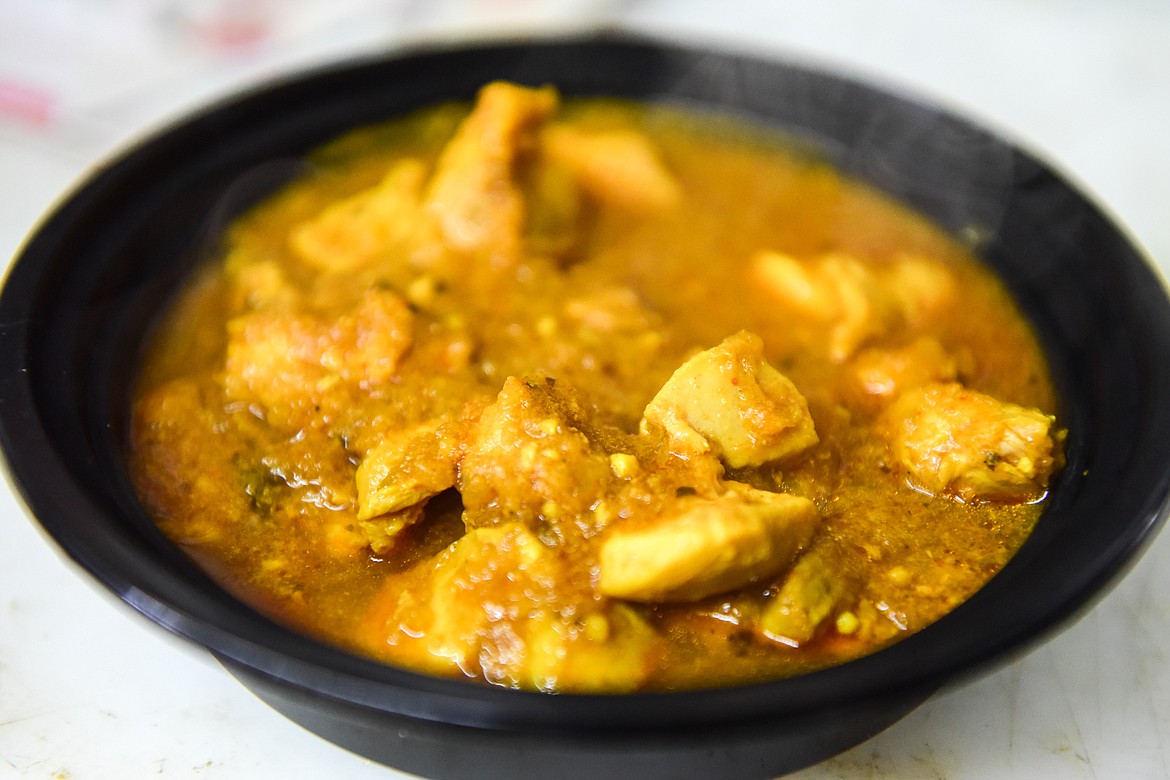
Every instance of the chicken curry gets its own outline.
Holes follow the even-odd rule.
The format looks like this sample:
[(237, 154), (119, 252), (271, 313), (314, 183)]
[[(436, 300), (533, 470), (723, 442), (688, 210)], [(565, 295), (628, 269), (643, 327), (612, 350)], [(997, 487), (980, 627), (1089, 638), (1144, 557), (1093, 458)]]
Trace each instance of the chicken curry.
[(161, 323), (141, 372), (133, 413), (129, 462), (140, 497), (163, 531), (235, 595), (288, 625), (349, 650), (426, 673), (554, 692), (617, 692), (721, 686), (792, 675), (867, 654), (933, 622), (972, 594), (1005, 564), (1033, 527), (1062, 453), (1054, 393), (1038, 343), (1003, 288), (966, 247), (920, 217), (764, 131), (669, 109), (601, 99), (563, 100), (554, 89), (492, 83), (473, 104), (444, 105), (351, 133), (312, 154), (308, 172), (232, 223), (219, 256), (193, 279)]

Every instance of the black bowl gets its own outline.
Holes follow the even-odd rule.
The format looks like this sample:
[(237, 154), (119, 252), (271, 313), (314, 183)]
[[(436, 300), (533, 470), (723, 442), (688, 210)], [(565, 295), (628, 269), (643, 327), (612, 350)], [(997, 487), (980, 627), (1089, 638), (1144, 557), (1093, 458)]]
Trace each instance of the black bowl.
[[(157, 623), (205, 647), (257, 694), (292, 719), (349, 749), (408, 771), (435, 777), (767, 777), (816, 762), (881, 731), (941, 687), (985, 671), (1045, 637), (1093, 602), (1133, 561), (1165, 516), (1170, 488), (1170, 305), (1159, 279), (1131, 244), (1091, 203), (1046, 166), (1006, 142), (943, 111), (834, 75), (785, 64), (642, 40), (603, 36), (435, 49), (324, 70), (216, 105), (140, 144), (95, 173), (41, 225), (12, 267), (0, 300), (0, 438), (15, 484), (38, 520), (68, 554), (127, 603)], [(1051, 362), (1069, 432), (1067, 466), (1053, 485), (1050, 504), (1021, 552), (984, 589), (936, 624), (875, 655), (793, 679), (708, 691), (617, 696), (542, 695), (432, 678), (352, 656), (279, 627), (229, 596), (160, 535), (136, 499), (123, 465), (128, 394), (141, 344), (153, 319), (229, 215), (276, 185), (307, 151), (350, 128), (454, 97), (469, 99), (484, 82), (497, 78), (556, 85), (567, 95), (613, 95), (726, 112), (791, 133), (839, 167), (918, 209), (952, 232), (978, 239), (979, 254), (1001, 275), (1038, 331)]]

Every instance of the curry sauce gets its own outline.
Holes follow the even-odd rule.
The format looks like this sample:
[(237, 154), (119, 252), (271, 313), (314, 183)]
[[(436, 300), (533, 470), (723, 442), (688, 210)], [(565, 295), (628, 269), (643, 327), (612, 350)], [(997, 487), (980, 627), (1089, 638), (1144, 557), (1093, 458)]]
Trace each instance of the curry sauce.
[(864, 655), (926, 626), (969, 597), (1008, 561), (1035, 523), (1061, 455), (1053, 389), (1037, 341), (1004, 289), (962, 244), (908, 210), (771, 134), (724, 120), (609, 100), (562, 100), (555, 91), (498, 83), (485, 86), (474, 105), (445, 105), (349, 134), (312, 154), (310, 171), (232, 223), (216, 261), (201, 269), (160, 325), (142, 370), (133, 413), (131, 468), (141, 498), (166, 534), (238, 597), (295, 628), (355, 652), (425, 672), (536, 690), (614, 692), (720, 686), (791, 675)]

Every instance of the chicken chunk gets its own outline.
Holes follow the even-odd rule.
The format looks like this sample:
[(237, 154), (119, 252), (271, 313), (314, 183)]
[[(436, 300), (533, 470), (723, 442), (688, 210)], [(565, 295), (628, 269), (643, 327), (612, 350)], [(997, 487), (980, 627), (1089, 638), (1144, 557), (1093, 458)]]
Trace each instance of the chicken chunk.
[(359, 464), (356, 473), (358, 520), (367, 520), (376, 516), (399, 511), (420, 503), (455, 484), (457, 462), (461, 453), (456, 421), (437, 419), (389, 435), (369, 451)]
[(822, 278), (816, 267), (810, 267), (788, 254), (772, 251), (765, 251), (756, 255), (751, 264), (751, 274), (770, 294), (799, 316), (827, 322), (839, 316), (840, 304), (832, 282)]
[[(538, 364), (542, 370), (573, 386), (587, 389), (590, 401), (632, 424), (640, 419), (647, 399), (657, 390), (662, 381), (659, 375), (646, 369), (661, 355), (667, 332), (662, 317), (646, 305), (632, 289), (624, 285), (582, 286), (560, 302), (560, 306), (537, 319), (532, 330), (540, 337)], [(530, 370), (518, 361), (512, 365), (518, 370)]]
[(232, 307), (238, 311), (259, 310), (289, 311), (300, 303), (301, 297), (299, 292), (289, 279), (281, 264), (271, 259), (258, 260), (250, 253), (237, 249), (230, 253), (224, 264), (232, 285)]
[(395, 164), (379, 184), (332, 204), (319, 215), (296, 227), (290, 233), (290, 245), (302, 260), (316, 269), (343, 273), (356, 271), (386, 257), (395, 251), (404, 252), (420, 218), (420, 199), (426, 172), (425, 166), (419, 160), (407, 159)]
[(550, 158), (567, 166), (576, 173), (584, 190), (594, 198), (617, 207), (640, 213), (653, 212), (671, 207), (681, 199), (681, 189), (676, 179), (664, 166), (652, 144), (643, 134), (630, 130), (589, 133), (566, 125), (550, 125), (541, 136), (543, 152)]
[(630, 690), (642, 682), (650, 671), (648, 651), (653, 630), (630, 608), (593, 602), (558, 611), (557, 583), (566, 575), (562, 562), (521, 523), (507, 523), (498, 527), (473, 529), (434, 559), (404, 573), (392, 576), (370, 618), (367, 642), (376, 654), (387, 644), (396, 647), (395, 659), (412, 658), (420, 667), (436, 673), (448, 673), (456, 669), (466, 675), (509, 686), (563, 691)]
[(555, 527), (560, 519), (584, 514), (604, 492), (606, 486), (613, 478), (608, 452), (595, 444), (582, 430), (583, 411), (572, 398), (555, 386), (550, 378), (507, 379), (495, 402), (485, 410), (470, 432), (458, 479), (468, 526), (493, 525), (505, 520), (519, 519), (533, 526)]
[(543, 256), (558, 256), (567, 253), (582, 236), (583, 196), (575, 174), (567, 166), (542, 158), (524, 170), (520, 183), (526, 206), (526, 220), (523, 243), (529, 252)]
[(952, 272), (938, 261), (916, 255), (903, 255), (898, 257), (887, 267), (882, 269), (879, 276), (880, 282), (893, 298), (904, 321), (913, 327), (920, 327), (950, 310), (954, 301), (957, 282)]
[(651, 646), (655, 639), (653, 628), (630, 606), (619, 603), (610, 603), (607, 609), (596, 610), (573, 620), (554, 619), (535, 621), (529, 626), (525, 675), (533, 686), (539, 690), (581, 693), (616, 693), (632, 691), (645, 681), (651, 669)]
[(1052, 417), (1037, 410), (1002, 401), (954, 383), (934, 383), (905, 393), (887, 410), (884, 422), (892, 456), (914, 486), (933, 495), (949, 494), (965, 502), (995, 501), (1006, 502), (1030, 501), (1043, 495), (1057, 459)]
[(230, 397), (262, 404), (271, 422), (297, 425), (306, 423), (303, 415), (330, 399), (343, 404), (346, 398), (336, 396), (339, 384), (365, 389), (392, 379), (402, 357), (411, 346), (413, 317), (405, 302), (392, 292), (370, 291), (355, 312), (331, 320), (312, 314), (289, 315), (254, 312), (228, 322), (228, 344), (225, 365), (225, 385)]
[(850, 255), (835, 253), (809, 260), (799, 260), (782, 252), (764, 251), (754, 258), (751, 267), (752, 276), (788, 313), (828, 328), (828, 357), (837, 364), (846, 361), (868, 342), (887, 333), (896, 326), (920, 327), (949, 310), (954, 298), (956, 281), (951, 271), (935, 260), (915, 255), (900, 256), (883, 265), (868, 266)]
[(516, 181), (515, 165), (521, 153), (535, 144), (535, 131), (554, 111), (558, 103), (557, 94), (552, 88), (531, 89), (496, 81), (480, 91), (475, 107), (442, 152), (424, 196), (425, 209), (436, 220), (441, 238), (452, 250), (487, 257), (496, 267), (509, 265), (518, 260), (525, 221), (525, 203)]
[(845, 583), (830, 570), (825, 561), (813, 551), (801, 557), (789, 572), (777, 594), (768, 601), (756, 627), (769, 639), (795, 647), (801, 646), (811, 640), (837, 607), (846, 593)]
[(719, 345), (694, 356), (677, 369), (645, 409), (643, 425), (656, 425), (666, 430), (674, 446), (684, 452), (701, 453), (713, 448), (727, 464), (735, 468), (758, 465), (799, 455), (816, 444), (818, 440), (806, 401), (789, 379), (763, 360), (761, 339), (752, 334), (741, 332), (727, 338)]
[(850, 364), (849, 396), (856, 404), (872, 410), (882, 407), (907, 390), (933, 382), (950, 382), (958, 376), (958, 363), (935, 338), (923, 337), (903, 346), (894, 348), (867, 348), (858, 353)]
[(591, 332), (601, 337), (625, 336), (652, 332), (659, 323), (636, 293), (627, 286), (613, 286), (599, 289), (568, 298), (563, 305), (564, 316), (578, 329)]
[(613, 526), (603, 540), (599, 555), (599, 591), (607, 596), (645, 602), (691, 601), (733, 589), (780, 572), (809, 541), (817, 523), (817, 512), (811, 501), (797, 496), (757, 490), (744, 485), (735, 485), (724, 495), (711, 499), (694, 496), (680, 499), (676, 509), (645, 525), (628, 528)]
[(754, 279), (792, 314), (828, 328), (828, 356), (834, 362), (843, 363), (866, 342), (887, 331), (896, 312), (896, 303), (867, 267), (855, 258), (842, 254), (831, 254), (810, 262), (803, 262), (780, 252), (762, 252), (755, 257), (751, 266)]
[(357, 526), (361, 535), (361, 543), (377, 554), (383, 554), (393, 550), (398, 543), (405, 529), (422, 521), (425, 515), (425, 503), (421, 502), (358, 521)]
[[(497, 528), (472, 530), (433, 559), (400, 574), (390, 576), (383, 591), (383, 599), (372, 611), (370, 631), (371, 647), (376, 653), (380, 644), (395, 645), (424, 668), (436, 672), (448, 672), (453, 665), (470, 676), (490, 674), (484, 665), (506, 665), (509, 658), (517, 659), (519, 637), (509, 636), (505, 629), (512, 630), (507, 614), (533, 608), (532, 602), (550, 599), (549, 587), (556, 579), (555, 560), (532, 533), (520, 524), (511, 523)], [(492, 599), (485, 601), (485, 591), (493, 583)]]

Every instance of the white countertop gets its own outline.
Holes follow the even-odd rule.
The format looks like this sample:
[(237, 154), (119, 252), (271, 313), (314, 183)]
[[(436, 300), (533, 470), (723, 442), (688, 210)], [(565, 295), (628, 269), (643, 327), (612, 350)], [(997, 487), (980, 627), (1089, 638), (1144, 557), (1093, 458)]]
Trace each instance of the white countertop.
[[(183, 108), (242, 84), (309, 64), (414, 37), (601, 20), (829, 64), (932, 98), (1009, 135), (1094, 193), (1170, 276), (1170, 6), (1165, 0), (972, 0), (968, 2), (828, 0), (819, 3), (659, 1), (620, 3), (523, 0), (416, 2), (405, 0), (272, 0), (251, 5), (269, 13), (258, 27), (214, 27), (232, 4), (208, 0), (0, 0), (0, 257), (8, 258), (58, 195), (112, 148)], [(87, 580), (32, 524), (7, 485), (0, 482), (0, 778), (102, 779), (171, 778), (388, 778), (405, 776), (360, 759), (300, 729), (262, 704), (204, 654), (148, 623)], [(1170, 535), (1163, 535), (1119, 585), (1073, 627), (990, 676), (937, 696), (882, 735), (799, 776), (805, 778), (1170, 778)], [(259, 39), (239, 46), (240, 35)]]

